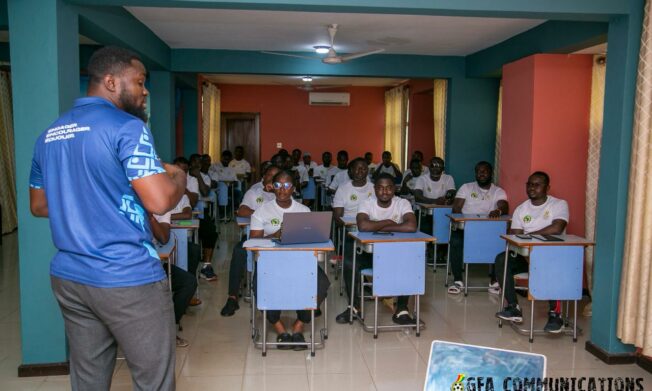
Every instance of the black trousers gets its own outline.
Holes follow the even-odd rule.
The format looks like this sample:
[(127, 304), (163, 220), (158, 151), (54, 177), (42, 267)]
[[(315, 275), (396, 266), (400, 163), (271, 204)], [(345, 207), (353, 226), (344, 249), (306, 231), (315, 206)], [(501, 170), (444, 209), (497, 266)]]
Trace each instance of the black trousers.
[[(354, 298), (354, 307), (359, 309), (361, 305), (360, 300), (360, 281), (359, 274), (361, 270), (373, 267), (373, 255), (365, 252), (360, 253), (362, 254), (356, 254), (356, 258)], [(353, 268), (353, 259), (352, 252), (354, 240), (347, 236), (345, 240), (344, 256), (343, 260), (344, 274), (344, 280), (346, 287), (347, 296), (351, 299), (351, 284)], [(397, 313), (403, 310), (407, 310), (409, 300), (409, 296), (397, 296)]]
[(229, 275), (228, 296), (238, 296), (241, 279), (246, 270), (247, 258), (247, 251), (242, 246), (245, 240), (242, 240), (234, 246), (230, 263)]
[[(180, 268), (174, 265), (171, 265), (172, 283), (172, 299), (174, 308), (175, 321), (177, 325), (185, 312), (197, 288), (197, 281), (195, 275)], [(166, 274), (168, 273), (167, 264), (163, 264)]]

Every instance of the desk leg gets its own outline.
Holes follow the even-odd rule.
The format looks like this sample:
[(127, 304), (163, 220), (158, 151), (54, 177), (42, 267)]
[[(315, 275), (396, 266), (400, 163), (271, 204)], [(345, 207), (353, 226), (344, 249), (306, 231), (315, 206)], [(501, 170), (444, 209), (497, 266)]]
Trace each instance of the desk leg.
[[(448, 283), (449, 273), (451, 262), (450, 256), (451, 252), (451, 243), (450, 239), (452, 236), (452, 222), (453, 221), (449, 222), (449, 241), (447, 251), (447, 261), (446, 268), (445, 283), (445, 287), (448, 287)], [(434, 224), (434, 213), (433, 215), (433, 226)], [(435, 256), (435, 262), (436, 260), (436, 254)]]
[[(351, 282), (350, 311), (350, 315), (349, 324), (353, 324), (354, 301), (354, 292), (355, 288), (354, 281), (355, 283), (356, 257), (356, 244), (355, 240), (353, 244), (352, 265), (352, 271), (351, 276), (352, 274)], [(361, 306), (363, 304), (361, 300)], [(343, 278), (342, 281), (343, 283)]]
[[(434, 242), (433, 247), (433, 273), (436, 273), (437, 269), (437, 244), (438, 243)], [(426, 255), (427, 257), (427, 252)], [(428, 245), (427, 243), (426, 245)]]
[(419, 232), (420, 231), (422, 215), (422, 209), (420, 208), (418, 208), (418, 221), (417, 232)]
[[(509, 258), (509, 244), (506, 244), (504, 265), (503, 278), (501, 293), (501, 298), (498, 311), (502, 311), (504, 303), (505, 297), (505, 289), (504, 289), (506, 282), (507, 272), (506, 274), (507, 269), (507, 265)], [(502, 328), (502, 319), (499, 318), (498, 323), (499, 328)]]
[(231, 218), (234, 219), (235, 206), (234, 205), (235, 201), (234, 194), (234, 190), (235, 186), (233, 183), (231, 186)]
[(415, 301), (416, 313), (416, 336), (419, 337), (420, 335), (420, 295), (416, 295)]
[(346, 226), (341, 227), (341, 229), (342, 233), (341, 238), (341, 256), (338, 263), (337, 262), (336, 275), (336, 280), (337, 278), (337, 274), (341, 272), (340, 296), (343, 296), (344, 280), (344, 265), (343, 267), (344, 260), (345, 244), (346, 230)]
[(533, 334), (534, 330), (533, 325), (535, 300), (532, 300), (531, 306), (530, 323), (530, 327), (529, 342), (532, 343), (533, 341)]
[(311, 353), (311, 357), (315, 357), (315, 325), (314, 310), (315, 309), (311, 310), (311, 340), (310, 345)]
[(576, 299), (574, 302), (574, 313), (573, 332), (573, 342), (577, 342), (577, 312), (578, 302)]
[(263, 310), (263, 317), (262, 324), (263, 322), (262, 341), (262, 356), (265, 357), (267, 352), (267, 348), (266, 344), (267, 340), (267, 333), (266, 310)]

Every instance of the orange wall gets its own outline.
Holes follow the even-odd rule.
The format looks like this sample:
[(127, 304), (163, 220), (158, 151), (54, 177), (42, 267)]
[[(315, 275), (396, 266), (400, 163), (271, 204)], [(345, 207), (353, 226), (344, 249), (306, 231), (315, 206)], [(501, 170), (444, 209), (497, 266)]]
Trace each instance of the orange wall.
[[(420, 150), (424, 156), (425, 164), (428, 165), (430, 158), (434, 156), (434, 130), (433, 107), (433, 96), (431, 91), (427, 92), (413, 93), (410, 97), (408, 150), (410, 154), (409, 158), (414, 150)], [(432, 85), (432, 81), (429, 83)]]
[(501, 185), (507, 191), (512, 209), (526, 199), (524, 184), (529, 173), (538, 170), (546, 171), (552, 177), (550, 194), (568, 201), (570, 210), (570, 221), (567, 232), (584, 236), (585, 227), (584, 223), (586, 174), (591, 83), (592, 55), (566, 55), (542, 54), (532, 56), (507, 65), (503, 69), (503, 109), (501, 145)]
[(322, 151), (332, 151), (334, 162), (336, 152), (341, 149), (347, 149), (351, 158), (364, 155), (368, 150), (374, 153), (374, 160), (379, 160), (384, 144), (384, 96), (385, 88), (377, 87), (351, 87), (337, 90), (351, 92), (350, 107), (337, 107), (309, 106), (308, 101), (308, 93), (291, 86), (247, 85), (218, 85), (221, 92), (221, 112), (253, 112), (260, 113), (260, 142), (261, 160), (268, 160), (277, 150), (276, 143), (281, 142), (284, 148), (290, 151), (295, 148), (311, 152), (314, 160), (320, 162)]

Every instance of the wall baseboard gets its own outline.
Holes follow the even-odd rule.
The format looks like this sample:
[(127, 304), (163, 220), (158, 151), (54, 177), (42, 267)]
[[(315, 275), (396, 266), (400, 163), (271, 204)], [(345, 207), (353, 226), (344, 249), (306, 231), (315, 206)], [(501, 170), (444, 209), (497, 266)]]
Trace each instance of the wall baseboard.
[(52, 376), (65, 375), (69, 374), (69, 362), (61, 362), (59, 363), (35, 364), (23, 364), (18, 367), (18, 377)]
[(606, 351), (605, 350), (589, 341), (586, 341), (585, 345), (585, 349), (592, 354), (598, 358), (602, 361), (609, 365), (613, 365), (632, 364), (637, 362), (637, 357), (635, 353), (624, 353), (612, 354)]

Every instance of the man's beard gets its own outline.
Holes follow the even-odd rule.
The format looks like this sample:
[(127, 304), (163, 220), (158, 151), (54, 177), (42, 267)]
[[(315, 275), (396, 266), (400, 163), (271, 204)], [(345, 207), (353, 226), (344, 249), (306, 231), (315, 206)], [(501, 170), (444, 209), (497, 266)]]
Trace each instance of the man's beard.
[(124, 111), (130, 114), (139, 118), (144, 122), (148, 122), (148, 116), (144, 106), (140, 106), (135, 102), (135, 98), (127, 94), (126, 90), (122, 90), (119, 98), (122, 105)]

